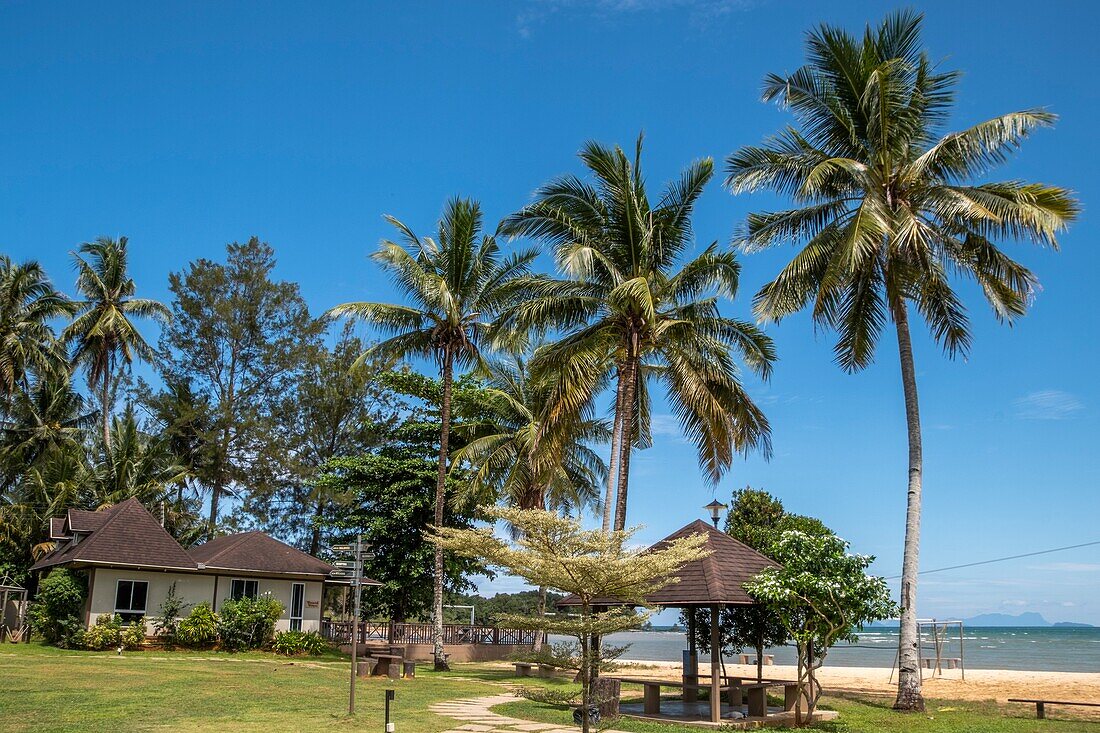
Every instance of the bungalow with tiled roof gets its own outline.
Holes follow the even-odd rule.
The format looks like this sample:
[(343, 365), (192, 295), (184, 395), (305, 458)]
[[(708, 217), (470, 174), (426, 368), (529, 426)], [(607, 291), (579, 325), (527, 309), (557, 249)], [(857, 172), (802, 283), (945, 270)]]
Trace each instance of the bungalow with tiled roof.
[(173, 583), (178, 597), (191, 606), (206, 601), (217, 611), (227, 599), (271, 593), (285, 608), (276, 630), (320, 631), (323, 589), (334, 568), (329, 564), (257, 531), (220, 537), (190, 549), (183, 548), (135, 498), (101, 511), (69, 510), (66, 516), (50, 519), (50, 534), (57, 547), (33, 566), (32, 570), (45, 572), (57, 566), (83, 570), (89, 579), (84, 622), (94, 624), (99, 615), (117, 613), (127, 621), (156, 616)]

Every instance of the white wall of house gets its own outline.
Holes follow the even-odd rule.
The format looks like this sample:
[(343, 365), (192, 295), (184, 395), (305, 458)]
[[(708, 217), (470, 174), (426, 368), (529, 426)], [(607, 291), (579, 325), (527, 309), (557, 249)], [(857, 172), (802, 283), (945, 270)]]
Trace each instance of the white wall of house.
[[(91, 571), (91, 593), (89, 597), (89, 624), (94, 624), (98, 615), (114, 613), (118, 582), (128, 580), (147, 581), (148, 587), (145, 614), (150, 620), (159, 614), (159, 608), (166, 596), (172, 583), (176, 582), (176, 595), (192, 606), (204, 601), (209, 603), (215, 599), (215, 576), (193, 573), (150, 572), (118, 570), (111, 568), (96, 568)], [(303, 593), (301, 631), (320, 631), (323, 583), (316, 581), (301, 581), (221, 575), (217, 578), (217, 598), (214, 610), (220, 610), (224, 602), (232, 597), (233, 578), (256, 581), (258, 594), (269, 593), (285, 607), (282, 616), (276, 624), (276, 631), (290, 630), (291, 623), (293, 584), (302, 583)], [(151, 622), (146, 633), (153, 634)], [(190, 607), (183, 611), (183, 616), (190, 612)]]
[(315, 581), (301, 581), (278, 579), (257, 578), (240, 575), (220, 575), (218, 581), (218, 599), (215, 611), (220, 609), (223, 603), (232, 597), (233, 579), (257, 582), (257, 595), (270, 594), (283, 605), (284, 611), (276, 626), (276, 631), (285, 631), (291, 629), (292, 593), (294, 584), (303, 584), (304, 600), (302, 607), (301, 631), (320, 631), (321, 605), (323, 583)]
[[(116, 591), (120, 580), (144, 581), (148, 583), (145, 614), (149, 620), (159, 615), (161, 604), (167, 596), (172, 583), (176, 583), (176, 595), (186, 603), (192, 605), (213, 600), (215, 578), (198, 574), (123, 570), (111, 568), (94, 568), (89, 571), (90, 587), (88, 624), (94, 624), (99, 615), (116, 613)], [(154, 633), (150, 622), (147, 627), (147, 633)], [(189, 608), (182, 613), (189, 613)]]

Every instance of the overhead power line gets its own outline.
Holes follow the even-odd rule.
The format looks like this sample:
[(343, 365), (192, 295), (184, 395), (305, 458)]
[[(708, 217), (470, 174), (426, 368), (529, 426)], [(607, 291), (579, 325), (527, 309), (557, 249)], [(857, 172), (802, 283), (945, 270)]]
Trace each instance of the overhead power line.
[[(1011, 560), (1024, 558), (1091, 546), (1100, 545), (1100, 540), (1077, 544), (1003, 557), (968, 563), (921, 571), (917, 574), (927, 574), (972, 567)], [(899, 575), (889, 576), (885, 579), (896, 579), (901, 577), (900, 573)]]

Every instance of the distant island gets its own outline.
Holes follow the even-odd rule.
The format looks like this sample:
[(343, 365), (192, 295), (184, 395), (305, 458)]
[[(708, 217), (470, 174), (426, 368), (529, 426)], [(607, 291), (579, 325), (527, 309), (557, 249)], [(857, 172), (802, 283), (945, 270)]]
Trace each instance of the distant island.
[[(969, 618), (961, 619), (966, 627), (1044, 627), (1067, 628), (1095, 628), (1092, 624), (1063, 621), (1052, 623), (1036, 612), (1027, 612), (1016, 615), (999, 613), (980, 614)], [(871, 623), (867, 628), (897, 628), (897, 620), (888, 620)]]

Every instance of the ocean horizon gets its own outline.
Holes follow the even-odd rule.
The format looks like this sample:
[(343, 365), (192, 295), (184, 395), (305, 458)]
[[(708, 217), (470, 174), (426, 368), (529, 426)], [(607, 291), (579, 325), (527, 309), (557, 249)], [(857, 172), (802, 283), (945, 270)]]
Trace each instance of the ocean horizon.
[[(942, 657), (963, 657), (966, 669), (996, 669), (1030, 671), (1085, 672), (1100, 673), (1100, 627), (965, 627), (961, 642), (957, 633), (945, 638)], [(898, 640), (898, 630), (875, 626), (861, 633), (854, 644), (841, 643), (829, 651), (824, 666), (890, 668), (894, 663)], [(632, 661), (681, 662), (683, 650), (687, 648), (686, 633), (677, 631), (634, 631), (609, 635), (604, 642), (616, 646), (630, 646), (620, 658)], [(771, 648), (765, 653), (773, 654), (777, 665), (795, 665), (796, 657), (794, 647)], [(700, 662), (709, 661), (709, 656), (700, 654)], [(931, 639), (926, 637), (926, 647), (931, 647)], [(924, 656), (934, 656), (930, 649)], [(554, 642), (565, 638), (551, 637)]]

